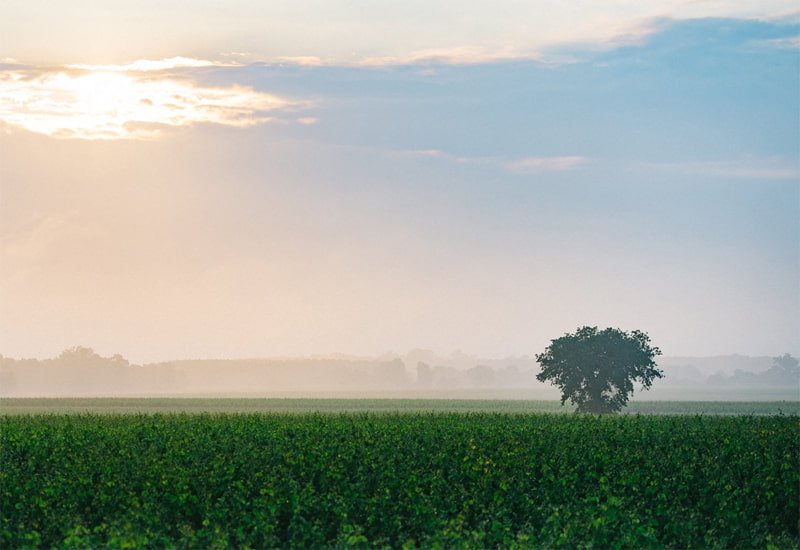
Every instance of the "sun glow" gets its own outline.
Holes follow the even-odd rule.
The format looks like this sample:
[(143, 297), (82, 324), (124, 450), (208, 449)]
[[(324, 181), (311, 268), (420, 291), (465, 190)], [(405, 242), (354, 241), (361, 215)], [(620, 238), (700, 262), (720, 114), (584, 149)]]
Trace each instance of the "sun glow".
[(64, 70), (54, 71), (8, 70), (0, 72), (0, 120), (10, 125), (55, 137), (93, 139), (148, 139), (156, 136), (165, 128), (210, 123), (239, 127), (246, 127), (271, 121), (273, 111), (291, 110), (304, 106), (299, 102), (256, 91), (245, 86), (203, 87), (188, 79), (171, 76), (149, 76), (109, 70)]

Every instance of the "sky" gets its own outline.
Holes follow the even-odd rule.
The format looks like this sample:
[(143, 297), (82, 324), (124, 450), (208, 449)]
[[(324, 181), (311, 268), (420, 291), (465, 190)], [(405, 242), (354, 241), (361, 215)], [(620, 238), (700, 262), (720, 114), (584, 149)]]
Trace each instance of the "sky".
[(140, 362), (178, 358), (281, 356), (339, 353), (370, 355), (420, 348), (493, 357), (539, 353), (550, 340), (586, 324), (645, 330), (666, 355), (800, 354), (800, 12), (795, 2), (774, 1), (390, 2), (122, 1), (60, 3), (7, 0), (0, 5), (0, 353), (12, 357), (49, 357), (77, 344)]

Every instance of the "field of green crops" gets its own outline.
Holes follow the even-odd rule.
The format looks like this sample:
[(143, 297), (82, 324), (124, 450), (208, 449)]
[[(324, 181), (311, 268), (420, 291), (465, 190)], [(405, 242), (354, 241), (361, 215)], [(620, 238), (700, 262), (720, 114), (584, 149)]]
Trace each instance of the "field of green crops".
[(568, 415), (475, 413), (339, 414), (256, 414), (21, 415), (0, 417), (0, 547), (184, 547), (188, 548), (364, 546), (519, 547), (654, 547), (793, 548), (797, 546), (800, 494), (800, 420), (795, 416), (641, 416), (599, 417)]
[[(438, 399), (418, 398), (249, 398), (195, 398), (175, 397), (73, 398), (4, 398), (0, 400), (0, 415), (56, 413), (96, 413), (101, 414), (158, 413), (245, 413), (268, 412), (274, 413), (345, 412), (486, 412), (530, 414), (535, 413), (574, 413), (574, 406), (561, 406), (558, 401), (549, 400), (478, 398), (471, 399), (457, 398)], [(623, 414), (652, 414), (663, 415), (686, 414), (741, 415), (800, 415), (800, 400), (790, 401), (632, 401), (622, 410)]]

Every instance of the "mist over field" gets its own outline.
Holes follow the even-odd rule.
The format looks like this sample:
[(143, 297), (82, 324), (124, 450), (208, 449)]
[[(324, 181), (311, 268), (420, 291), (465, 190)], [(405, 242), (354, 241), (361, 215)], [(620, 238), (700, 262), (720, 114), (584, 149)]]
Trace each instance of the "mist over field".
[[(560, 396), (556, 387), (536, 380), (540, 367), (533, 357), (524, 356), (495, 359), (480, 358), (457, 352), (447, 356), (439, 356), (428, 350), (413, 350), (404, 354), (388, 354), (378, 357), (330, 357), (179, 360), (134, 365), (120, 355), (102, 357), (89, 348), (75, 346), (50, 359), (14, 359), (0, 356), (0, 397), (216, 396), (327, 397), (400, 397), (557, 400)], [(634, 400), (800, 400), (800, 372), (783, 372), (775, 366), (775, 358), (730, 355), (714, 357), (662, 357), (658, 363), (666, 375), (650, 391), (634, 393)]]

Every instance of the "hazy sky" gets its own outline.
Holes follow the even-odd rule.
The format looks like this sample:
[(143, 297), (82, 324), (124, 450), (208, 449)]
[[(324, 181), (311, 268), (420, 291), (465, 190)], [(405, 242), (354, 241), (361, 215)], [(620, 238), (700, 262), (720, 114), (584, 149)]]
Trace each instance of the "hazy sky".
[(646, 330), (667, 355), (800, 353), (800, 12), (795, 1), (371, 2), (141, 1), (65, 2), (5, 0), (0, 6), (0, 354), (48, 357), (78, 343), (138, 361), (183, 357), (235, 357), (342, 352), (368, 354), (419, 347), (492, 356), (539, 353), (550, 339), (586, 324)]

